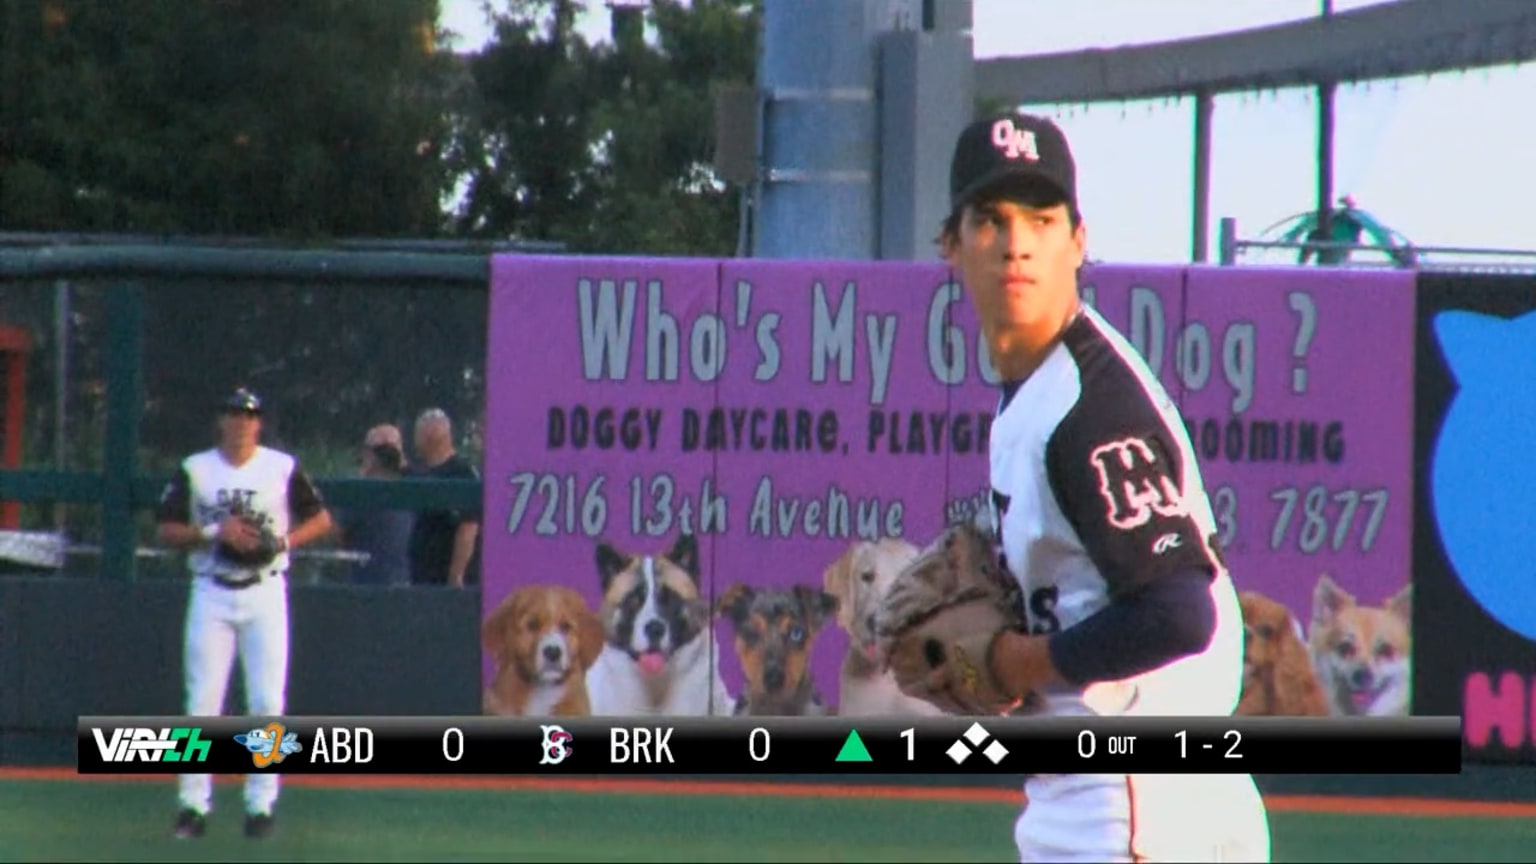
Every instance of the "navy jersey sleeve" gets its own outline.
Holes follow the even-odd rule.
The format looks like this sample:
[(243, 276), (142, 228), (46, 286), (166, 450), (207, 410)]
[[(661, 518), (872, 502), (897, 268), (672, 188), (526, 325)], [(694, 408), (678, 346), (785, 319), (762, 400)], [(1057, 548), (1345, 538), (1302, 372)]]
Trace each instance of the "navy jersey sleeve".
[(156, 520), (162, 523), (192, 523), (191, 490), (191, 478), (185, 467), (178, 469), (164, 488), (156, 507)]
[(326, 508), (321, 494), (303, 469), (296, 462), (289, 476), (287, 494), (290, 511), (296, 523), (301, 523), (314, 517)]
[(1214, 575), (1216, 569), (1205, 544), (1205, 534), (1187, 505), (1188, 495), (1201, 495), (1204, 491), (1183, 489), (1184, 463), (1180, 443), (1128, 370), (1097, 393), (1087, 392), (1058, 427), (1047, 446), (1047, 473), (1060, 510), (1071, 524), (1113, 596), (1186, 571)]

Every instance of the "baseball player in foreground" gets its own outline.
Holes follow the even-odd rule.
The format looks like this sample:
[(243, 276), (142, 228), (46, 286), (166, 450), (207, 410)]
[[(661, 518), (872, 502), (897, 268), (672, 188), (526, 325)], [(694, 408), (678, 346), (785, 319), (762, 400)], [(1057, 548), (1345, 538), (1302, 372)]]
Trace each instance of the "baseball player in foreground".
[[(221, 715), (235, 656), (242, 660), (248, 709), (252, 715), (283, 715), (290, 643), (286, 578), (290, 550), (326, 535), (332, 520), (318, 492), (293, 456), (259, 444), (263, 408), (257, 395), (240, 388), (220, 404), (218, 446), (187, 457), (163, 493), (158, 507), (159, 535), (166, 544), (189, 551), (188, 562), (192, 577), (184, 638), (184, 672), (186, 715), (209, 716)], [(180, 808), (173, 831), (177, 837), (202, 837), (212, 802), (211, 775), (179, 775)], [(263, 837), (272, 830), (279, 780), (277, 774), (251, 774), (245, 782), (246, 835)]]
[[(991, 537), (972, 526), (952, 526), (894, 582), (877, 617), (881, 650), (904, 691), (958, 714), (1002, 714), (1020, 708), (1055, 715), (1223, 716), (1233, 714), (1241, 692), (1243, 625), (1234, 588), (1215, 542), (1216, 528), (1194, 453), (1174, 404), (1126, 339), (1079, 299), (1077, 276), (1085, 255), (1086, 234), (1077, 200), (1075, 159), (1061, 130), (1044, 118), (1008, 112), (969, 125), (956, 140), (950, 178), (952, 211), (940, 234), (943, 256), (962, 280), (1003, 385), (990, 439)], [(1250, 775), (1120, 775), (1029, 775), (1025, 781), (1027, 803), (1014, 828), (1021, 861), (1269, 861), (1267, 812)]]

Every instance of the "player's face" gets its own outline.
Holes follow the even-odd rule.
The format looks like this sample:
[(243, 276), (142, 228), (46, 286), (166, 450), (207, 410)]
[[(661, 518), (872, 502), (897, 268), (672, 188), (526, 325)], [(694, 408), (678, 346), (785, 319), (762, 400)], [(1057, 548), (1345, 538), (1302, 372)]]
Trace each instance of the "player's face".
[(957, 232), (946, 238), (944, 259), (957, 271), (970, 296), (982, 330), (994, 347), (1006, 346), (1022, 337), (1033, 343), (1053, 336), (1075, 307), (1077, 296), (1076, 274), (1084, 258), (1086, 232), (1081, 223), (1074, 228), (1067, 205), (1037, 206), (1006, 197), (965, 206), (961, 214)]
[(244, 411), (226, 411), (220, 415), (219, 424), (222, 442), (227, 446), (247, 446), (255, 444), (259, 436), (261, 421), (260, 414)]

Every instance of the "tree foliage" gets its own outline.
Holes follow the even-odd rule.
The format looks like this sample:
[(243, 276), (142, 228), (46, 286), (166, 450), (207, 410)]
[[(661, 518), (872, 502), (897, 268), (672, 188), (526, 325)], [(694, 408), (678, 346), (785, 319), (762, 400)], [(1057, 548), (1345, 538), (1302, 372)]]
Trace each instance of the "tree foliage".
[(300, 4), (262, 0), (6, 0), (1, 36), (4, 107), (0, 112), (0, 229), (309, 237), (436, 234), (449, 177), (440, 152), (446, 131), (441, 108), (446, 55), (437, 50), (438, 0), (306, 0)]
[[(341, 236), (562, 240), (572, 251), (608, 254), (730, 255), (736, 246), (738, 198), (711, 171), (714, 87), (753, 81), (761, 0), (654, 0), (610, 40), (587, 41), (574, 24), (589, 5), (581, 0), (500, 0), (493, 43), (468, 56), (448, 52), (437, 0), (0, 0), (0, 230), (261, 237), (308, 243)], [(440, 404), (464, 430), (484, 412), (485, 294), (449, 288), (171, 283), (146, 282), (143, 437), (152, 468), (209, 439), (208, 408), (219, 393), (240, 382), (257, 388), (272, 407), (277, 442), (299, 448), (354, 442), (375, 421), (407, 422), (421, 408)], [(102, 285), (76, 284), (71, 313), (70, 436), (73, 467), (86, 467), (99, 449), (105, 319)], [(0, 318), (26, 326), (36, 342), (29, 384), (31, 450), (46, 439), (54, 363), (64, 352), (51, 342), (52, 286), (31, 285), (0, 293)]]
[[(266, 237), (301, 243), (333, 237), (440, 236), (451, 169), (444, 158), (453, 57), (441, 49), (438, 0), (197, 0), (4, 0), (0, 6), (0, 93), (0, 230)], [(274, 440), (300, 447), (359, 440), (362, 428), (384, 420), (403, 422), (428, 405), (442, 405), (465, 427), (483, 405), (484, 293), (475, 291), (321, 285), (222, 284), (206, 281), (157, 284), (145, 279), (144, 381), (147, 399), (142, 434), (152, 466), (210, 440), (209, 408), (217, 394), (241, 382), (256, 387), (274, 408)], [(0, 298), (0, 317), (27, 327), (37, 346), (30, 372), (28, 442), (44, 442), (50, 432), (54, 366), (67, 347), (70, 361), (69, 430), (74, 467), (87, 467), (99, 454), (102, 387), (106, 281), (74, 286), (69, 345), (52, 344), (52, 286), (14, 286)]]
[(573, 25), (587, 4), (578, 0), (511, 0), (496, 16), (495, 39), (467, 64), (476, 95), (461, 125), (472, 132), (456, 143), (449, 159), (467, 180), (463, 204), (454, 215), (454, 230), (470, 236), (540, 239), (562, 241), (574, 250), (612, 254), (731, 255), (736, 247), (739, 197), (717, 180), (711, 167), (714, 91), (720, 85), (753, 81), (761, 0), (655, 0), (642, 11), (644, 19), (620, 20), (612, 40), (591, 45)]

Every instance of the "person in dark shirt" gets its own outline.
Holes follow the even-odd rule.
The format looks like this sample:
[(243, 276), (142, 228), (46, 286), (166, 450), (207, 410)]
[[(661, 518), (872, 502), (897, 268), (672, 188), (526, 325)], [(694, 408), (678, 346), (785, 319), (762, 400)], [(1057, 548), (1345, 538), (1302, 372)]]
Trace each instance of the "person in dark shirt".
[[(386, 510), (356, 509), (343, 512), (338, 520), (342, 542), (350, 549), (368, 554), (369, 558), (352, 572), (353, 584), (387, 587), (403, 586), (410, 583), (409, 558), (409, 542), (416, 514), (409, 510)], [(386, 440), (381, 443), (366, 444), (360, 455), (360, 473), (363, 477), (387, 480), (400, 479), (405, 469), (404, 455), (396, 442)]]
[[(478, 543), (480, 516), (479, 507), (466, 510), (427, 509), (418, 512), (410, 537), (409, 550), (411, 582), (417, 585), (444, 585), (459, 587), (478, 584)], [(414, 440), (418, 458), (408, 476), (436, 479), (479, 479), (478, 471), (455, 450), (451, 421), (442, 410), (434, 408), (422, 413), (415, 423)]]

